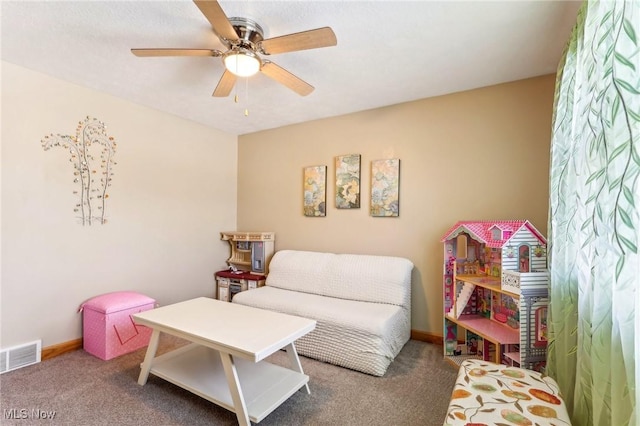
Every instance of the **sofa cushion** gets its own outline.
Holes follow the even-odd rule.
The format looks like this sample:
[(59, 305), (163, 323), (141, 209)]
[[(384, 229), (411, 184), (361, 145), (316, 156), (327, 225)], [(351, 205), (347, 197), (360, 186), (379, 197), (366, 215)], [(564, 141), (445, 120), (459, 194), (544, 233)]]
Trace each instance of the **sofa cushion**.
[(266, 286), (345, 299), (407, 306), (410, 300), (412, 262), (405, 258), (386, 256), (339, 254), (303, 251), (282, 250), (275, 253), (270, 263)]
[(410, 337), (410, 320), (406, 308), (394, 305), (364, 302), (335, 298), (266, 286), (254, 290), (237, 293), (232, 302), (314, 319), (318, 323), (314, 330), (296, 341), (296, 346), (300, 354), (326, 362), (378, 376), (382, 375)]

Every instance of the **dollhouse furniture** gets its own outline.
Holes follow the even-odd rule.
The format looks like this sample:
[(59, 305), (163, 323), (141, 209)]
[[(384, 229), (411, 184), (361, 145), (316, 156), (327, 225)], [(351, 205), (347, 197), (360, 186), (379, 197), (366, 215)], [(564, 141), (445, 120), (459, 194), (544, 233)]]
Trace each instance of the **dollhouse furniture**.
[(274, 252), (275, 236), (274, 232), (221, 232), (221, 239), (227, 241), (230, 246), (230, 256), (227, 263), (231, 269), (219, 271), (214, 274), (216, 282), (215, 298), (229, 302), (236, 293), (257, 288), (264, 285), (268, 268), (269, 262)]
[(476, 359), (462, 361), (444, 422), (444, 426), (464, 426), (472, 424), (485, 425), (571, 425), (565, 402), (560, 394), (558, 384), (550, 377), (545, 377), (541, 373), (525, 369), (497, 364)]
[(546, 357), (546, 317), (548, 301), (548, 280), (545, 237), (527, 220), (505, 221), (460, 221), (448, 230), (441, 240), (444, 244), (444, 269), (443, 284), (444, 306), (444, 354), (446, 359), (457, 366), (466, 359), (473, 358), (536, 370), (543, 370)]
[(384, 375), (388, 367), (410, 337), (411, 277), (413, 265), (410, 260), (398, 257), (343, 254), (288, 250), (282, 250), (275, 253), (270, 263), (270, 272), (266, 279), (266, 285), (255, 290), (237, 293), (232, 302), (313, 319), (317, 321), (316, 329), (301, 338), (295, 343), (299, 354), (376, 376)]

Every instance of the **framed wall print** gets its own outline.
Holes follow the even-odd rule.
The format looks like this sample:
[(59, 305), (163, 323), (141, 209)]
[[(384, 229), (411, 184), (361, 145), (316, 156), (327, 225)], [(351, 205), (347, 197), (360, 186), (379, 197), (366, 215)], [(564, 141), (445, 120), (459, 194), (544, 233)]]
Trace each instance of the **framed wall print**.
[(336, 175), (335, 184), (335, 188), (336, 208), (341, 209), (345, 209), (360, 208), (360, 170), (361, 158), (359, 154), (337, 156), (335, 159), (335, 171)]
[(370, 214), (374, 217), (399, 217), (399, 187), (400, 159), (385, 159), (383, 160), (374, 160), (371, 164), (371, 195)]
[(322, 217), (326, 216), (326, 176), (327, 166), (311, 166), (304, 168), (303, 179), (303, 206), (304, 216), (311, 217)]

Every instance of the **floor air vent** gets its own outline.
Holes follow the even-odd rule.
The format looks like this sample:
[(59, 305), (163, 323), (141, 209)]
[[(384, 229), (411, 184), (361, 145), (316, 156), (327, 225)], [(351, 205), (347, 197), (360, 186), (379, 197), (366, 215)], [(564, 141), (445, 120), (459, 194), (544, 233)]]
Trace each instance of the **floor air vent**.
[(0, 352), (0, 374), (23, 367), (40, 362), (41, 360), (41, 340), (36, 341), (2, 350)]

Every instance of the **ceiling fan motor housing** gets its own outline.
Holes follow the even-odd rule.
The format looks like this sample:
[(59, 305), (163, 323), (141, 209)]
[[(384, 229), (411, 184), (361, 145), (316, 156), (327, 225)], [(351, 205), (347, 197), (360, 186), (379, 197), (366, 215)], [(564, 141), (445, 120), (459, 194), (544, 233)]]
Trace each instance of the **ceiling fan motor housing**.
[(238, 35), (240, 43), (244, 42), (248, 42), (254, 45), (256, 45), (264, 39), (264, 33), (262, 27), (254, 21), (246, 18), (238, 17), (232, 17), (228, 19)]
[(240, 77), (247, 77), (252, 75), (259, 71), (262, 66), (262, 61), (256, 52), (256, 45), (263, 40), (263, 29), (255, 22), (245, 18), (233, 17), (228, 20), (239, 37), (237, 40), (228, 40), (229, 44), (229, 50), (222, 55), (223, 62), (228, 71)]

